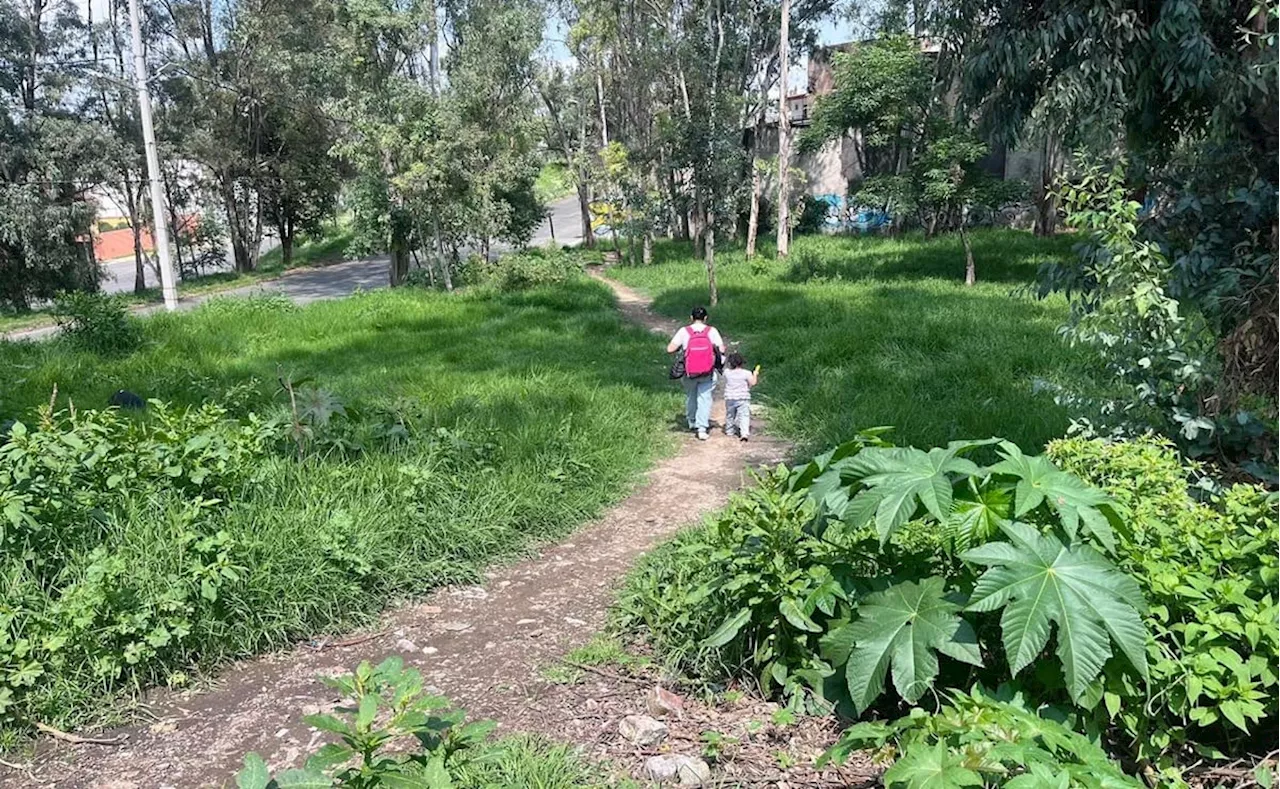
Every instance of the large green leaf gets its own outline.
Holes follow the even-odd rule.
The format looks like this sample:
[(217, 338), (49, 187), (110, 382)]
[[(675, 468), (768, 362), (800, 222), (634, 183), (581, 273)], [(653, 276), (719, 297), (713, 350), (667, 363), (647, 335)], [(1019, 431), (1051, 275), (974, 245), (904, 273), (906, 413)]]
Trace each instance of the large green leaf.
[(836, 656), (847, 654), (845, 674), (852, 701), (859, 712), (868, 708), (883, 691), (886, 673), (892, 668), (894, 686), (906, 701), (914, 702), (930, 687), (938, 672), (937, 652), (976, 665), (982, 665), (973, 630), (958, 614), (960, 606), (944, 598), (944, 579), (933, 577), (919, 582), (904, 582), (866, 597), (858, 606), (858, 619), (830, 633), (823, 645)]
[(1021, 517), (1047, 501), (1058, 516), (1069, 539), (1074, 540), (1081, 525), (1109, 551), (1115, 551), (1115, 528), (1123, 528), (1120, 506), (1104, 492), (1089, 485), (1075, 476), (1059, 469), (1043, 456), (1026, 456), (1016, 444), (1001, 442), (999, 452), (1003, 459), (988, 470), (992, 473), (1016, 478), (1014, 517)]
[(752, 609), (748, 607), (744, 607), (727, 618), (704, 642), (703, 646), (714, 648), (721, 647), (733, 640), (744, 625), (751, 619)]
[(845, 512), (845, 518), (855, 526), (863, 526), (873, 520), (882, 543), (886, 542), (895, 530), (912, 518), (921, 506), (940, 522), (946, 520), (952, 509), (952, 474), (977, 475), (980, 469), (973, 462), (957, 456), (962, 452), (986, 442), (955, 442), (946, 448), (933, 448), (927, 452), (914, 448), (868, 448), (846, 461), (845, 474), (857, 479), (866, 488), (854, 497)]
[(976, 583), (967, 610), (992, 611), (1004, 607), (1001, 621), (1003, 641), (1013, 675), (1038, 658), (1046, 644), (1053, 625), (1057, 625), (1057, 653), (1062, 662), (1069, 692), (1078, 703), (1111, 654), (1112, 641), (1145, 679), (1147, 675), (1145, 644), (1149, 636), (1138, 612), (1145, 607), (1138, 584), (1090, 546), (1076, 543), (1065, 545), (1054, 536), (1041, 534), (1026, 524), (1011, 522), (1001, 525), (1010, 542), (994, 542), (966, 551), (960, 557), (966, 561), (990, 567)]
[(276, 776), (275, 785), (281, 789), (328, 789), (333, 786), (333, 781), (323, 773), (309, 769), (291, 769), (280, 773)]
[[(792, 469), (788, 488), (792, 491), (808, 489), (815, 485), (815, 480), (821, 475), (844, 460), (856, 454), (868, 446), (890, 446), (883, 436), (894, 429), (888, 426), (880, 426), (859, 431), (855, 438), (841, 444), (826, 452), (816, 456), (810, 461)], [(820, 501), (829, 490), (811, 494), (815, 500)], [(828, 479), (828, 485), (840, 475), (837, 474)]]
[(822, 632), (822, 628), (806, 615), (796, 600), (788, 597), (783, 599), (780, 605), (780, 612), (790, 624), (798, 629), (810, 632)]
[(259, 754), (251, 752), (244, 757), (242, 770), (236, 776), (236, 784), (239, 789), (266, 789), (270, 782), (270, 776), (266, 763)]
[(971, 477), (968, 483), (954, 499), (952, 512), (944, 523), (944, 528), (950, 542), (958, 552), (987, 541), (999, 533), (999, 525), (1013, 516), (1012, 493), (1006, 486), (992, 483), (980, 485)]
[(983, 786), (983, 781), (980, 775), (964, 766), (964, 759), (962, 755), (951, 753), (944, 742), (938, 742), (932, 748), (921, 743), (908, 748), (905, 754), (885, 772), (882, 779), (885, 786), (894, 789), (955, 789), (968, 786)]

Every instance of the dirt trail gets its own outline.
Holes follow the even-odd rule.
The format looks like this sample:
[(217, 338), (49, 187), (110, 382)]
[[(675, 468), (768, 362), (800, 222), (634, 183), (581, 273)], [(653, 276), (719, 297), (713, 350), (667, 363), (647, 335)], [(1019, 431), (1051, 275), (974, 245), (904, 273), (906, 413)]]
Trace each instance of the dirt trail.
[[(6, 786), (55, 785), (62, 787), (189, 787), (228, 785), (245, 752), (258, 751), (274, 769), (299, 765), (321, 738), (301, 720), (303, 715), (333, 708), (339, 699), (315, 677), (345, 673), (362, 660), (376, 661), (397, 653), (421, 669), (429, 684), (467, 710), (472, 718), (497, 720), (506, 731), (531, 731), (573, 736), (581, 722), (581, 698), (559, 691), (540, 676), (541, 671), (601, 628), (616, 583), (646, 549), (725, 504), (731, 492), (749, 481), (749, 469), (784, 459), (789, 447), (766, 430), (746, 444), (714, 432), (710, 441), (683, 440), (677, 455), (659, 463), (630, 497), (564, 542), (544, 549), (534, 558), (492, 571), (483, 587), (441, 589), (422, 602), (388, 612), (362, 643), (357, 632), (320, 649), (307, 646), (226, 667), (213, 689), (196, 694), (156, 693), (147, 706), (157, 722), (108, 733), (128, 737), (120, 747), (74, 745), (48, 740), (40, 742), (32, 771), (37, 781), (16, 772), (0, 772), (0, 782)], [(593, 272), (615, 290), (623, 314), (656, 333), (673, 333), (675, 324), (650, 312), (644, 297)]]

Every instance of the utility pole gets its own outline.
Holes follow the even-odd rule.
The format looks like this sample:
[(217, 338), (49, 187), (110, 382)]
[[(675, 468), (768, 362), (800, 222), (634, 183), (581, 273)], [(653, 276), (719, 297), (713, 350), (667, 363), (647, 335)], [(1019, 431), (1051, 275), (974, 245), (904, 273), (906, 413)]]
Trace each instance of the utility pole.
[(177, 294), (169, 247), (168, 227), (164, 219), (166, 215), (158, 152), (153, 125), (152, 112), (141, 31), (139, 0), (129, 0), (129, 8), (132, 38), (135, 78), (150, 186), (150, 194), (153, 218), (153, 237), (159, 262), (163, 299), (166, 310), (173, 311), (177, 309)]
[(788, 256), (790, 239), (789, 200), (789, 182), (791, 130), (787, 98), (789, 79), (789, 24), (790, 4), (789, 0), (781, 0), (780, 19), (779, 67), (780, 68), (779, 97), (778, 143), (779, 153), (778, 217), (776, 241), (777, 257), (782, 258)]

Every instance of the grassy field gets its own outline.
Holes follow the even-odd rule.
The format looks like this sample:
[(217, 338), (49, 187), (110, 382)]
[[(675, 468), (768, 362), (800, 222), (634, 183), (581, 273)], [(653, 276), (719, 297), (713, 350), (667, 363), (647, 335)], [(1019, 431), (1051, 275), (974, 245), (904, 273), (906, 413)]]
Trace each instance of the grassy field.
[[(772, 410), (776, 426), (814, 451), (849, 437), (856, 429), (879, 425), (895, 425), (896, 442), (923, 446), (944, 444), (950, 439), (1002, 435), (1034, 450), (1066, 429), (1067, 417), (1037, 382), (1079, 380), (1091, 373), (1084, 357), (1068, 348), (1054, 333), (1068, 315), (1062, 298), (1037, 300), (1021, 292), (1032, 282), (1039, 264), (1071, 251), (1069, 238), (1042, 239), (1015, 231), (988, 231), (973, 236), (978, 285), (963, 287), (964, 258), (959, 239), (797, 237), (789, 261), (774, 261), (772, 243), (762, 244), (763, 254), (750, 263), (735, 249), (718, 254), (719, 303), (711, 318), (730, 342), (738, 342), (749, 363), (763, 365), (759, 396)], [(707, 302), (706, 271), (681, 243), (659, 246), (651, 268), (613, 268), (613, 276), (653, 296), (657, 310), (674, 317), (686, 317), (691, 306)]]
[[(55, 528), (31, 533), (26, 551), (22, 529), (0, 540), (0, 559), (17, 607), (13, 626), (40, 644), (56, 644), (57, 656), (38, 646), (20, 659), (37, 663), (43, 673), (20, 686), (7, 720), (0, 708), (0, 732), (20, 732), (26, 719), (66, 726), (106, 714), (104, 696), (186, 679), (191, 671), (365, 622), (389, 602), (449, 582), (474, 582), (488, 563), (569, 531), (624, 494), (655, 454), (673, 445), (665, 426), (679, 404), (663, 376), (662, 350), (645, 331), (623, 324), (606, 289), (580, 276), (558, 286), (512, 294), (478, 292), (450, 297), (419, 290), (382, 291), (300, 308), (278, 299), (216, 300), (191, 312), (143, 320), (144, 347), (114, 360), (72, 350), (64, 342), (0, 343), (0, 368), (6, 371), (0, 419), (19, 418), (35, 429), (34, 405), (48, 402), (56, 385), (58, 407), (99, 408), (117, 388), (179, 404), (222, 403), (251, 430), (246, 414), (284, 415), (277, 377), (306, 383), (343, 403), (341, 442), (310, 444), (300, 460), (287, 438), (253, 464), (251, 475), (196, 509), (176, 486), (196, 481), (189, 473), (156, 487), (131, 468), (116, 469), (141, 481), (122, 485), (103, 470), (79, 471), (78, 493), (67, 505), (103, 513), (91, 532), (68, 536)], [(224, 565), (233, 569), (210, 602), (202, 597), (201, 574)], [(120, 605), (149, 621), (119, 630)], [(68, 597), (91, 611), (66, 620)], [(31, 510), (51, 525), (64, 516), (47, 508)], [(105, 676), (97, 659), (124, 656)], [(15, 655), (0, 641), (0, 667)], [(208, 566), (189, 569), (193, 549)], [(182, 640), (168, 618), (181, 618)]]

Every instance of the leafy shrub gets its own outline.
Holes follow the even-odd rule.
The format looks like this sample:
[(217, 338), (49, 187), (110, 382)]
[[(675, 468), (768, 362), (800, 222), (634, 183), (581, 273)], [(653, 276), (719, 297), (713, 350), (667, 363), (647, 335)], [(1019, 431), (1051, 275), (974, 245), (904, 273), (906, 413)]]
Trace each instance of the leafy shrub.
[[(1083, 234), (1076, 261), (1047, 266), (1042, 270), (1042, 291), (1061, 290), (1072, 298), (1073, 321), (1063, 329), (1071, 341), (1092, 346), (1104, 362), (1116, 396), (1099, 400), (1074, 391), (1063, 398), (1096, 428), (1131, 437), (1152, 429), (1172, 438), (1189, 454), (1229, 460), (1268, 479), (1276, 476), (1276, 411), (1273, 339), (1268, 340), (1257, 315), (1275, 311), (1264, 282), (1274, 280), (1275, 258), (1246, 228), (1268, 227), (1274, 220), (1275, 186), (1257, 180), (1250, 186), (1213, 184), (1203, 194), (1185, 193), (1145, 218), (1142, 205), (1132, 199), (1124, 161), (1106, 169), (1091, 165), (1061, 191), (1069, 225)], [(1186, 182), (1177, 177), (1178, 191), (1215, 178), (1197, 174)], [(1227, 354), (1234, 350), (1254, 360), (1244, 364)], [(1247, 406), (1251, 400), (1261, 407), (1260, 414)], [(1251, 391), (1259, 397), (1241, 399), (1240, 395)]]
[[(999, 443), (1000, 462), (985, 468), (962, 456), (997, 441), (959, 441), (930, 451), (886, 446), (873, 431), (794, 470), (781, 470), (765, 480), (759, 491), (739, 500), (701, 542), (708, 557), (705, 584), (671, 604), (676, 609), (710, 603), (723, 613), (716, 629), (703, 635), (702, 648), (722, 648), (725, 659), (753, 667), (766, 691), (776, 687), (795, 702), (808, 692), (824, 703), (847, 703), (860, 713), (879, 699), (890, 671), (897, 694), (913, 703), (935, 684), (941, 669), (938, 655), (981, 668), (1001, 679), (1053, 664), (1040, 659), (1054, 626), (1061, 672), (1055, 681), (1073, 703), (1088, 706), (1090, 693), (1108, 659), (1146, 678), (1145, 630), (1139, 615), (1144, 606), (1139, 589), (1099, 551), (1113, 548), (1122, 510), (1111, 499), (1040, 457), (1027, 457), (1011, 443)], [(1003, 660), (997, 651), (997, 623), (982, 615), (1002, 610)]]
[[(651, 629), (659, 653), (689, 669), (753, 673), (764, 691), (824, 709), (835, 703), (854, 716), (878, 705), (889, 678), (901, 699), (914, 705), (931, 688), (965, 688), (977, 681), (993, 685), (1016, 679), (1037, 702), (1070, 704), (1090, 727), (1109, 730), (1138, 759), (1169, 772), (1194, 739), (1201, 755), (1217, 756), (1263, 740), (1275, 721), (1277, 533), (1274, 496), (1251, 486), (1234, 486), (1205, 504), (1194, 499), (1172, 445), (1152, 439), (1118, 444), (1074, 439), (1053, 443), (1047, 456), (1028, 456), (1007, 441), (959, 441), (927, 451), (887, 446), (872, 432), (797, 468), (777, 471), (735, 502), (715, 524), (691, 534), (633, 575), (619, 603), (618, 625), (639, 632)], [(982, 467), (966, 456), (993, 451), (998, 461)]]
[[(489, 723), (463, 724), (464, 713), (449, 709), (449, 700), (425, 693), (422, 676), (416, 669), (404, 667), (402, 658), (392, 656), (375, 668), (363, 661), (354, 674), (321, 680), (351, 701), (351, 705), (337, 708), (340, 715), (316, 714), (304, 718), (312, 727), (337, 735), (339, 741), (326, 744), (309, 757), (303, 769), (287, 770), (272, 778), (262, 757), (255, 753), (248, 754), (236, 782), (240, 789), (263, 789), (296, 786), (341, 786), (354, 789), (407, 786), (448, 788), (473, 749), (494, 726)], [(404, 755), (393, 754), (389, 746), (404, 737), (416, 738), (420, 750)]]
[[(276, 789), (284, 787), (346, 787), (350, 789), (409, 787), (424, 789), (492, 789), (496, 787), (541, 787), (545, 789), (592, 789), (612, 785), (598, 767), (579, 757), (572, 748), (527, 736), (508, 737), (494, 742), (484, 742), (493, 724), (486, 722), (464, 723), (464, 713), (451, 708), (447, 699), (425, 693), (420, 671), (405, 667), (401, 658), (392, 656), (376, 667), (364, 661), (353, 674), (320, 680), (340, 693), (348, 704), (337, 708), (337, 714), (313, 714), (304, 719), (315, 728), (338, 737), (311, 754), (301, 769), (284, 770), (272, 777), (265, 761), (256, 753), (247, 754), (236, 781), (239, 789)], [(416, 746), (404, 746), (407, 740), (416, 740)]]
[(575, 258), (560, 252), (548, 252), (527, 251), (503, 256), (493, 265), (489, 275), (489, 281), (498, 289), (506, 292), (517, 291), (545, 285), (556, 284), (564, 281), (580, 270), (580, 264)]
[[(453, 285), (458, 286), (490, 286), (502, 292), (515, 292), (563, 282), (579, 271), (590, 258), (577, 250), (549, 249), (529, 249), (503, 255), (491, 263), (478, 256), (472, 256), (457, 267), (453, 275)], [(406, 284), (421, 287), (431, 287), (433, 282), (427, 269), (412, 269), (407, 276)], [(436, 276), (435, 287), (442, 287), (443, 283)]]
[(712, 677), (741, 666), (749, 667), (765, 691), (780, 689), (788, 698), (801, 699), (807, 687), (820, 687), (830, 668), (821, 659), (814, 635), (823, 629), (812, 617), (823, 621), (835, 615), (837, 603), (849, 599), (842, 582), (856, 573), (843, 552), (804, 531), (814, 517), (814, 506), (803, 492), (788, 491), (789, 472), (784, 468), (760, 478), (758, 485), (737, 498), (714, 523), (681, 539), (666, 555), (648, 559), (634, 572), (615, 609), (614, 624), (626, 630), (641, 633), (678, 668)]
[(117, 297), (99, 293), (79, 292), (69, 292), (61, 295), (55, 300), (54, 315), (66, 341), (79, 349), (104, 355), (123, 355), (135, 350), (141, 343), (142, 335), (136, 321), (129, 313), (123, 300)]
[(34, 426), (15, 421), (0, 449), (0, 510), (7, 525), (0, 533), (0, 556), (22, 559), (43, 580), (50, 580), (62, 571), (61, 561), (70, 553), (98, 544), (104, 517), (129, 497), (166, 488), (194, 500), (225, 497), (252, 475), (260, 459), (280, 433), (278, 428), (252, 415), (243, 423), (229, 419), (225, 410), (213, 404), (179, 410), (153, 399), (147, 420), (135, 420), (114, 409), (56, 411), (44, 406)]
[(1130, 703), (1143, 694), (1120, 676), (1108, 676), (1097, 718), (1120, 725), (1140, 755), (1151, 758), (1171, 748), (1185, 748), (1193, 740), (1207, 754), (1245, 733), (1261, 737), (1277, 720), (1277, 583), (1278, 579), (1276, 497), (1255, 486), (1235, 485), (1199, 502), (1186, 481), (1202, 473), (1201, 467), (1180, 461), (1172, 442), (1148, 436), (1127, 443), (1073, 438), (1050, 443), (1047, 453), (1063, 466), (1105, 490), (1129, 511), (1130, 531), (1120, 537), (1119, 564), (1139, 583), (1151, 606), (1145, 621), (1155, 637), (1147, 647), (1153, 693), (1145, 705)]
[[(0, 612), (0, 722), (10, 723), (65, 706), (66, 693), (73, 687), (118, 687), (133, 678), (152, 679), (159, 665), (183, 660), (198, 619), (218, 606), (221, 586), (238, 581), (245, 569), (236, 559), (237, 541), (213, 525), (210, 513), (250, 479), (280, 432), (253, 416), (243, 423), (231, 419), (216, 404), (178, 410), (153, 400), (147, 420), (135, 420), (115, 410), (59, 411), (43, 407), (34, 426), (14, 422), (0, 452), (0, 572), (6, 580), (6, 601)], [(156, 551), (145, 566), (128, 563), (110, 537), (134, 520), (155, 530), (150, 547)]]
[(976, 687), (971, 692), (957, 691), (949, 694), (949, 704), (931, 714), (917, 707), (906, 716), (890, 722), (862, 722), (850, 727), (821, 761), (843, 762), (854, 749), (874, 749), (877, 758), (891, 762), (882, 779), (888, 789), (925, 786), (942, 787), (979, 786), (1031, 789), (1043, 787), (1145, 787), (1141, 781), (1126, 775), (1097, 742), (1060, 723), (1061, 714), (1051, 709), (1036, 709), (1019, 694), (1005, 687), (993, 694)]

